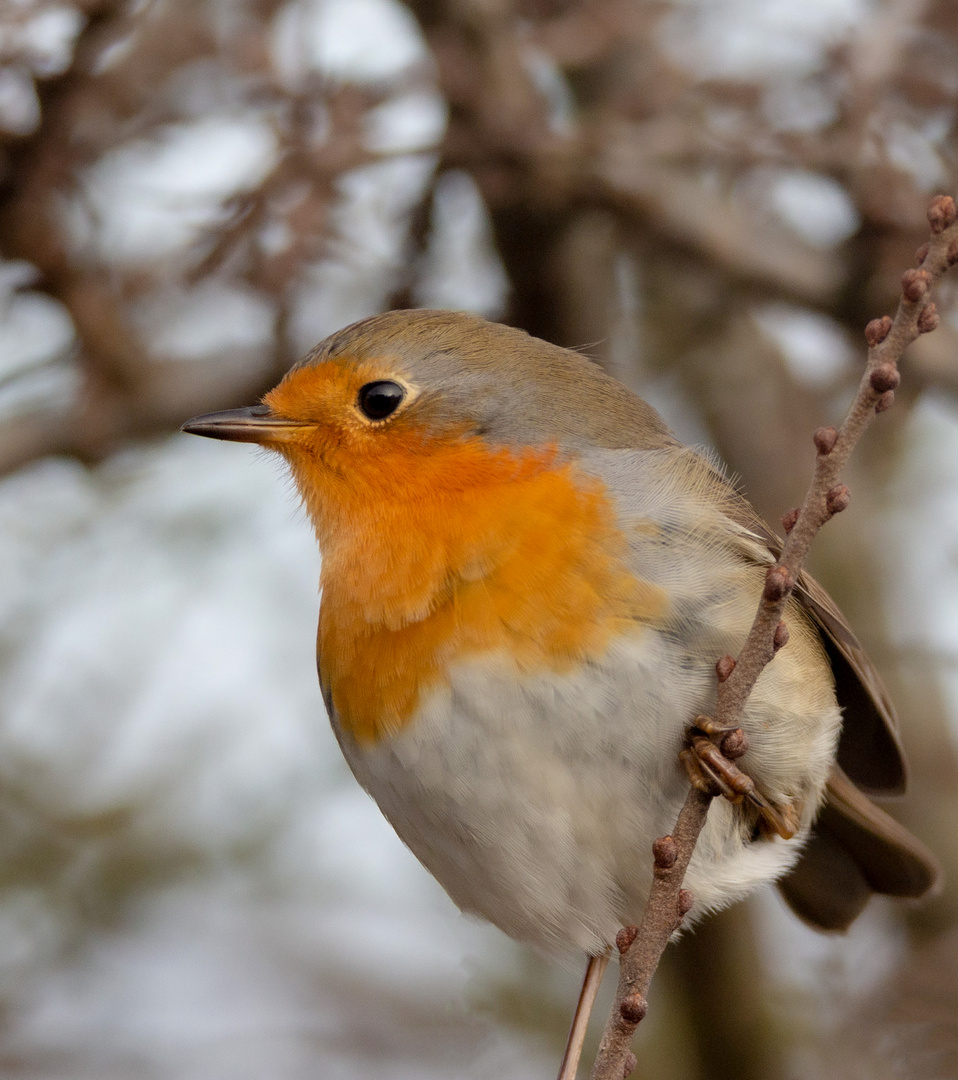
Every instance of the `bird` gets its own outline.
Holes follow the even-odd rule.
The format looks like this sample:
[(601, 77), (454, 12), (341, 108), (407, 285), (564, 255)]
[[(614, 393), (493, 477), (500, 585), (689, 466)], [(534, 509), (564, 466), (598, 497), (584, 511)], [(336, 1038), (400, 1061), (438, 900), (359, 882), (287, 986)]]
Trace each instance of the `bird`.
[[(284, 457), (315, 531), (322, 559), (317, 652), (320, 684), (329, 718), (347, 764), (402, 839), (458, 906), (549, 956), (585, 955), (588, 983), (600, 974), (619, 928), (639, 921), (652, 881), (651, 844), (671, 829), (689, 787), (679, 759), (691, 720), (715, 707), (717, 659), (740, 650), (781, 543), (709, 454), (680, 444), (654, 409), (586, 356), (468, 313), (408, 308), (368, 317), (327, 337), (254, 406), (202, 415), (182, 425), (187, 433), (260, 445)], [(688, 867), (692, 922), (773, 881), (802, 920), (825, 932), (847, 929), (874, 893), (917, 899), (936, 887), (939, 872), (932, 852), (870, 800), (904, 790), (905, 771), (895, 711), (881, 678), (834, 602), (814, 579), (803, 573), (785, 610), (789, 638), (757, 681), (741, 720), (749, 748), (739, 764), (790, 828), (770, 831), (751, 805), (715, 800)]]

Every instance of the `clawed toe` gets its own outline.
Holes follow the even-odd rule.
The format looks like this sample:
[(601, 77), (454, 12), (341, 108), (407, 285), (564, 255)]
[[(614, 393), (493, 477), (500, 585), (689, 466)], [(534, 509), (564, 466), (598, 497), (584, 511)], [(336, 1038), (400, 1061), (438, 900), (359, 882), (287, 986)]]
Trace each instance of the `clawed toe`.
[(741, 757), (748, 749), (748, 739), (741, 729), (721, 726), (707, 716), (697, 716), (689, 732), (688, 743), (679, 756), (693, 786), (705, 793), (722, 796), (737, 805), (746, 802), (758, 812), (763, 830), (789, 840), (798, 832), (801, 810), (792, 801), (781, 806), (772, 802), (759, 792), (753, 780), (735, 764), (735, 759)]

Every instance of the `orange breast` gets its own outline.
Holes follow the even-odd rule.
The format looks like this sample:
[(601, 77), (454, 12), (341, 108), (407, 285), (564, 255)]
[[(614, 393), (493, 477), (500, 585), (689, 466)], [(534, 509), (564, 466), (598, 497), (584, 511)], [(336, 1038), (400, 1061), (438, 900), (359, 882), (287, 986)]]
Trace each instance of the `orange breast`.
[(500, 649), (514, 658), (517, 672), (566, 671), (580, 661), (601, 655), (613, 634), (627, 624), (658, 619), (666, 612), (664, 591), (638, 579), (625, 566), (626, 544), (603, 486), (548, 450), (516, 452), (490, 447), (478, 438), (423, 442), (395, 439), (373, 458), (351, 455), (347, 463), (288, 454), (292, 470), (316, 525), (323, 554), (322, 599), (318, 638), (320, 672), (343, 728), (361, 743), (371, 743), (406, 726), (425, 693), (442, 682), (452, 660)]

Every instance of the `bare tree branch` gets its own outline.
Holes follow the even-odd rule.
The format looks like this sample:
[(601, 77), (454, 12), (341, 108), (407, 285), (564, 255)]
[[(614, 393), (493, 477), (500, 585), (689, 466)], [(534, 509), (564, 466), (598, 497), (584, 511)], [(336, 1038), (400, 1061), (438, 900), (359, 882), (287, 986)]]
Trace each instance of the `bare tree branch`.
[[(696, 717), (693, 723), (694, 741), (710, 744), (713, 753), (731, 759), (741, 756), (747, 743), (739, 726), (748, 697), (765, 666), (788, 639), (782, 615), (811, 544), (823, 524), (849, 504), (849, 489), (839, 482), (840, 473), (871, 419), (891, 405), (899, 382), (898, 364), (906, 347), (920, 335), (935, 329), (939, 321), (935, 305), (928, 299), (930, 287), (958, 260), (958, 212), (951, 196), (937, 196), (928, 210), (932, 239), (917, 252), (918, 268), (906, 271), (902, 279), (902, 294), (894, 320), (887, 316), (871, 321), (864, 332), (869, 348), (866, 367), (854, 399), (841, 428), (819, 428), (813, 436), (818, 453), (814, 475), (803, 504), (782, 518), (788, 537), (778, 563), (769, 569), (756, 616), (738, 659), (726, 656), (717, 661), (718, 693), (715, 718)], [(681, 884), (712, 799), (719, 790), (693, 782), (672, 834), (654, 843), (654, 880), (640, 927), (625, 927), (616, 938), (621, 957), (618, 987), (590, 1080), (617, 1080), (629, 1074), (636, 1063), (629, 1046), (636, 1027), (646, 1014), (648, 987), (667, 944), (691, 906), (693, 897)], [(722, 793), (734, 798), (751, 793), (745, 784), (741, 789)]]

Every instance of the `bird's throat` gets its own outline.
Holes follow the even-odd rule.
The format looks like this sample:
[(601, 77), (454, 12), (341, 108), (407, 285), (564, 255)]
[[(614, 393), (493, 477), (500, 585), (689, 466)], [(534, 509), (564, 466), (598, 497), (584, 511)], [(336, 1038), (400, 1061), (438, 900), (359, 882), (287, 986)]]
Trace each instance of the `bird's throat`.
[[(320, 674), (341, 728), (359, 743), (371, 743), (398, 731), (413, 721), (424, 696), (445, 681), (449, 666), (464, 657), (497, 651), (520, 671), (566, 670), (583, 659), (600, 656), (618, 629), (661, 618), (667, 605), (663, 590), (635, 577), (626, 566), (627, 545), (604, 487), (550, 450), (514, 452), (487, 446), (477, 439), (435, 447), (417, 460), (378, 462), (375, 494), (361, 483), (319, 482), (292, 467), (316, 523), (323, 556), (321, 607), (318, 640)], [(394, 483), (381, 486), (383, 467), (393, 472)], [(326, 501), (314, 506), (309, 493)]]

